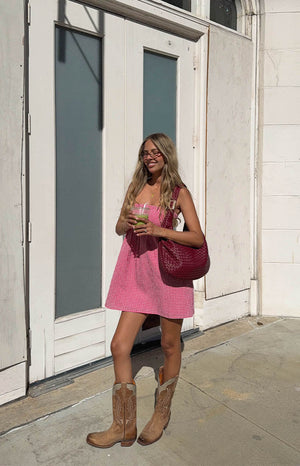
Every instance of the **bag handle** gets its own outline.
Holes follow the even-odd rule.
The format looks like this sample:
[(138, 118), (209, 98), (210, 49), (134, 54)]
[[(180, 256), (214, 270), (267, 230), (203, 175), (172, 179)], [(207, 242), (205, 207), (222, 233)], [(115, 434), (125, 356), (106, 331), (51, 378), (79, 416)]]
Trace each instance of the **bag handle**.
[(173, 229), (173, 219), (177, 201), (181, 187), (179, 186), (175, 186), (174, 190), (173, 190), (170, 202), (170, 207), (167, 211), (161, 225), (164, 228)]
[(179, 194), (181, 187), (179, 186), (175, 186), (174, 190), (173, 190), (170, 202), (170, 208), (174, 213), (176, 205), (176, 204)]

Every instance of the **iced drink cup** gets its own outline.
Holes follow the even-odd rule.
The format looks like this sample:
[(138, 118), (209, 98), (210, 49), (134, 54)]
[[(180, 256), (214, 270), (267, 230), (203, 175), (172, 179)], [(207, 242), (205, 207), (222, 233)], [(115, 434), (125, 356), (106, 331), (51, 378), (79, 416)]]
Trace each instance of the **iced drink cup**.
[(149, 207), (145, 206), (134, 206), (131, 210), (132, 214), (138, 219), (136, 226), (142, 226), (145, 224), (145, 220), (148, 220), (149, 214)]

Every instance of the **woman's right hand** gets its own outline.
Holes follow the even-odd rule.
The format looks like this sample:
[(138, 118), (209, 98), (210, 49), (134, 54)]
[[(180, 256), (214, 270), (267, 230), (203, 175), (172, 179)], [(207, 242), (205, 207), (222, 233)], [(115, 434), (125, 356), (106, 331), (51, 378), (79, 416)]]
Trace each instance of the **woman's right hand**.
[(128, 230), (134, 226), (137, 222), (137, 220), (135, 216), (130, 212), (126, 215), (125, 219), (121, 214), (120, 216), (117, 223), (116, 228), (116, 232), (118, 235), (122, 235), (126, 234)]
[(135, 224), (136, 226), (137, 220), (135, 216), (135, 215), (130, 212), (129, 212), (124, 221), (124, 229), (126, 234), (129, 229), (134, 227)]

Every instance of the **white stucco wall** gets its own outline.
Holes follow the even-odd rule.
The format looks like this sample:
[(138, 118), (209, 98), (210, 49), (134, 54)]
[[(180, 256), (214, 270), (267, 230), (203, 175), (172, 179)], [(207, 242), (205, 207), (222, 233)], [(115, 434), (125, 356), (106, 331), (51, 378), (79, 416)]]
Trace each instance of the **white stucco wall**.
[(300, 119), (300, 0), (265, 0), (261, 18), (260, 91), (260, 155), (262, 174), (262, 188), (261, 197), (262, 203), (261, 220), (261, 312), (266, 315), (281, 315), (300, 316)]
[[(23, 84), (24, 62), (23, 40), (24, 30), (24, 11), (23, 0), (0, 0), (0, 60), (1, 66), (0, 111), (1, 130), (0, 139), (0, 275), (0, 404), (25, 393), (25, 376), (26, 342), (24, 292), (24, 273), (23, 264), (24, 260), (22, 214), (23, 216), (21, 171), (24, 145), (23, 120)], [(13, 390), (14, 394), (10, 395)]]

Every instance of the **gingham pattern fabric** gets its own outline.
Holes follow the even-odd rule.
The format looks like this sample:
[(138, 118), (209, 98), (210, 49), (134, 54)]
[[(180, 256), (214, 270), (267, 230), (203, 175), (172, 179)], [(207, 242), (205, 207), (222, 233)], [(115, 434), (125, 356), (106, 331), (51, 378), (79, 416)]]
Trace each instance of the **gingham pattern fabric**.
[[(156, 314), (168, 318), (184, 318), (193, 316), (194, 311), (194, 301), (193, 282), (190, 280), (184, 280), (172, 277), (160, 271), (158, 260), (158, 238), (150, 236), (137, 237), (130, 229), (123, 242), (112, 279), (106, 302), (105, 307), (122, 311), (139, 312), (147, 314)], [(160, 210), (155, 206), (150, 206), (149, 220), (157, 225), (161, 225)]]

